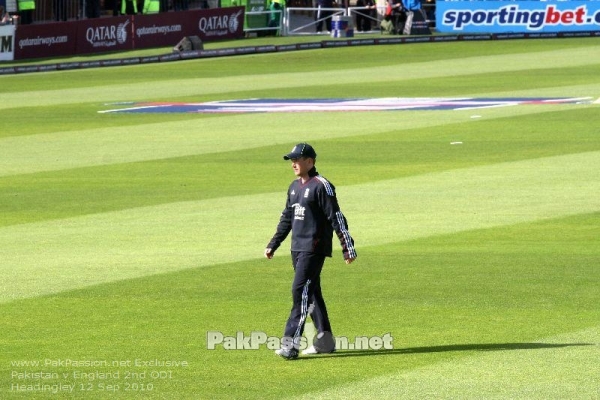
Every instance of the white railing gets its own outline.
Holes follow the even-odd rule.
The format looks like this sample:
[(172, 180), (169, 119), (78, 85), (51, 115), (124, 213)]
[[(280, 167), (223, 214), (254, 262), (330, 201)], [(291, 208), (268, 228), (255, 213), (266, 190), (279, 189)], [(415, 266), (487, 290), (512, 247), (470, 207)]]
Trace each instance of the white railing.
[[(283, 35), (299, 35), (316, 34), (316, 27), (319, 22), (324, 23), (327, 17), (321, 18), (317, 18), (317, 13), (319, 10), (324, 11), (328, 11), (332, 13), (328, 18), (333, 18), (333, 16), (346, 16), (346, 10), (338, 8), (311, 8), (287, 7), (285, 10), (285, 14), (283, 26)], [(306, 16), (307, 13), (314, 16), (310, 17)]]
[[(265, 26), (244, 26), (244, 33), (253, 32), (268, 31), (272, 31), (276, 34), (282, 34), (283, 30), (284, 23), (283, 22), (284, 18), (282, 10), (265, 10), (261, 11), (255, 11), (245, 12), (246, 20), (248, 25), (253, 25), (252, 20), (248, 21), (248, 17), (265, 15)], [(275, 27), (268, 25), (269, 17), (273, 14), (279, 14), (279, 25)]]
[[(286, 36), (295, 35), (313, 35), (317, 34), (316, 29), (317, 24), (320, 20), (323, 24), (326, 18), (317, 18), (316, 12), (320, 9), (316, 8), (290, 7), (285, 8), (283, 23), (282, 35)], [(355, 33), (372, 33), (380, 31), (379, 26), (384, 14), (386, 10), (386, 6), (377, 6), (374, 15), (365, 11), (370, 10), (366, 7), (349, 7), (345, 9), (337, 8), (322, 8), (321, 10), (329, 11), (333, 13), (330, 17), (337, 16), (351, 17), (354, 22), (358, 13), (359, 13), (371, 22), (371, 30), (364, 32), (357, 32), (355, 21), (354, 23)], [(436, 20), (427, 19), (426, 21), (430, 27), (434, 27)], [(424, 3), (423, 6), (425, 12), (427, 7), (434, 6), (429, 3)]]

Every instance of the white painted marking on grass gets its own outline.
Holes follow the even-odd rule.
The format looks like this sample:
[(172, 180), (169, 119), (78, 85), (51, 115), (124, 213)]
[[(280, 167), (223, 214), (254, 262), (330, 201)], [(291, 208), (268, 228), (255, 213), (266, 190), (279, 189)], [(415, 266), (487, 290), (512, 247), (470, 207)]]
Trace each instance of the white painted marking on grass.
[(124, 105), (130, 105), (135, 104), (135, 102), (129, 101), (123, 101), (121, 102), (112, 102), (104, 103), (105, 106)]
[[(128, 108), (134, 110), (139, 110), (152, 108), (156, 108), (165, 107), (164, 105), (154, 105), (150, 106), (141, 106)], [(111, 110), (104, 110), (98, 111), (98, 113), (103, 114), (108, 113), (112, 113), (120, 111), (120, 109), (113, 109)]]
[[(587, 97), (576, 97), (571, 100), (573, 100), (575, 104), (580, 104), (589, 103), (593, 98), (589, 96), (585, 96)], [(551, 104), (555, 103), (560, 102), (559, 100), (551, 99), (541, 101), (544, 103)]]
[(506, 103), (491, 105), (487, 105), (468, 107), (458, 108), (454, 110), (456, 111), (469, 110), (488, 109), (495, 108), (510, 107), (520, 105), (520, 103), (516, 102), (504, 102)]

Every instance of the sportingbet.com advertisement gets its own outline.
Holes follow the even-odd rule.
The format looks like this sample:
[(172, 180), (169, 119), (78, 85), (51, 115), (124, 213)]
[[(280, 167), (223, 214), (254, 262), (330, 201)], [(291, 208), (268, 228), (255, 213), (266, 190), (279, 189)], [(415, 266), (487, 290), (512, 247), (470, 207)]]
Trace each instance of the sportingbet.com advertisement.
[(436, 28), (439, 32), (458, 33), (531, 33), (554, 32), (594, 31), (600, 30), (600, 1), (558, 1), (554, 2), (538, 1), (444, 1), (437, 0), (436, 5)]

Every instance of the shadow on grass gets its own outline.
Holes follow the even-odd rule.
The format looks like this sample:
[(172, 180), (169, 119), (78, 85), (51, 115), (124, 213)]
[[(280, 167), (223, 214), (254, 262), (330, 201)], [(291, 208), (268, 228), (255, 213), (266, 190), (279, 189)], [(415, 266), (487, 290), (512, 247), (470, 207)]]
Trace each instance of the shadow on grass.
[[(497, 344), (464, 344), (437, 346), (418, 347), (374, 350), (341, 350), (334, 353), (311, 356), (316, 358), (335, 357), (349, 357), (372, 356), (400, 355), (447, 352), (485, 351), (531, 350), (561, 348), (579, 346), (593, 346), (596, 344), (590, 343), (560, 343), (556, 344), (546, 343), (501, 343)], [(303, 357), (300, 359), (307, 359), (310, 357)]]

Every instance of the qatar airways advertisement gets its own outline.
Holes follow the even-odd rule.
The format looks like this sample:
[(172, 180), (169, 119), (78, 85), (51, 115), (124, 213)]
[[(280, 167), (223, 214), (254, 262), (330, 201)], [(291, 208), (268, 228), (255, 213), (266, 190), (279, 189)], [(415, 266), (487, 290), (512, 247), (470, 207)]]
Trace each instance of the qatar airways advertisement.
[(450, 33), (534, 33), (596, 31), (600, 30), (600, 1), (450, 1), (436, 0), (436, 28), (439, 32)]

